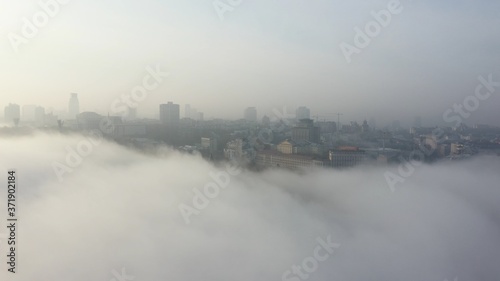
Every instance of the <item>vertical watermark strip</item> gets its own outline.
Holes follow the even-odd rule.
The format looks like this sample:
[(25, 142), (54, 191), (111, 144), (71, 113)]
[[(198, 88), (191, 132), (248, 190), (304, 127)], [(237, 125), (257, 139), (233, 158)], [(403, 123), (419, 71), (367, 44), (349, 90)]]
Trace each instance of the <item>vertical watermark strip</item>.
[(17, 215), (18, 207), (16, 198), (18, 189), (17, 182), (17, 174), (16, 170), (12, 169), (7, 171), (7, 212), (8, 216), (6, 222), (8, 231), (7, 240), (8, 248), (7, 253), (7, 257), (8, 271), (12, 273), (16, 273), (17, 261), (17, 242), (18, 220)]

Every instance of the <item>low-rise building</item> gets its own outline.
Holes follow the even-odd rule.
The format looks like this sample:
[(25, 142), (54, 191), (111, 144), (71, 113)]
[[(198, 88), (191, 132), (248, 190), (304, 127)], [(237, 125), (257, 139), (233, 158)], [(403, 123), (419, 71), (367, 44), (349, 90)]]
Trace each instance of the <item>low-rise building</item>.
[(288, 154), (284, 154), (278, 151), (266, 150), (262, 151), (258, 151), (256, 155), (256, 165), (260, 167), (276, 167), (294, 169), (316, 167), (321, 167), (325, 165), (323, 159), (312, 156), (306, 155)]
[(368, 160), (368, 156), (365, 151), (360, 149), (357, 147), (343, 146), (329, 152), (329, 159), (332, 167), (340, 168), (351, 167), (359, 164), (364, 162)]

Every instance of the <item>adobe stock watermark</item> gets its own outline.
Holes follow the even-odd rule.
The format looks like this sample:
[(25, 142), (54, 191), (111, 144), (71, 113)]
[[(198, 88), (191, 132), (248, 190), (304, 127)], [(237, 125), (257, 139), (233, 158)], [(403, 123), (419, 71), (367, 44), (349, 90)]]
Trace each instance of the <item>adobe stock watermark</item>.
[(278, 123), (278, 125), (271, 125), (273, 130), (277, 131), (278, 132), (283, 132), (286, 127), (291, 125), (288, 119), (294, 118), (296, 116), (293, 114), (288, 113), (287, 106), (283, 106), (283, 110), (281, 111), (275, 108), (273, 110), (273, 114), (274, 114), (271, 119), (271, 123), (272, 122)]
[[(448, 123), (454, 123), (455, 127), (459, 126), (463, 121), (471, 116), (472, 112), (476, 111), (480, 107), (481, 101), (485, 101), (491, 97), (496, 91), (495, 87), (500, 87), (500, 82), (493, 81), (493, 74), (489, 74), (487, 78), (480, 76), (478, 78), (479, 82), (475, 89), (474, 94), (467, 96), (461, 104), (454, 104), (451, 108), (446, 110), (443, 114), (443, 120)], [(431, 137), (435, 145), (429, 148), (424, 145), (420, 145), (418, 149), (411, 152), (408, 161), (402, 157), (398, 158), (401, 162), (398, 167), (398, 173), (396, 174), (390, 171), (385, 171), (384, 176), (389, 187), (392, 192), (395, 192), (395, 188), (397, 184), (404, 183), (409, 177), (413, 175), (417, 167), (422, 165), (425, 158), (433, 154), (437, 148), (437, 144), (445, 140), (445, 131), (440, 128), (436, 128), (431, 132)]]
[(316, 240), (318, 244), (314, 249), (311, 256), (305, 258), (297, 265), (294, 264), (290, 269), (285, 271), (282, 275), (282, 281), (296, 281), (305, 280), (309, 279), (312, 274), (318, 270), (320, 263), (326, 261), (334, 253), (334, 249), (338, 249), (341, 245), (331, 241), (331, 235), (327, 235), (326, 240), (318, 237)]
[(41, 29), (45, 27), (49, 23), (50, 19), (56, 17), (60, 12), (62, 6), (67, 4), (72, 0), (40, 0), (38, 3), (40, 9), (34, 13), (30, 19), (26, 17), (22, 17), (22, 26), (19, 34), (11, 31), (8, 35), (8, 38), (13, 49), (15, 53), (19, 53), (19, 47), (23, 44), (27, 44), (29, 40), (35, 38)]
[(95, 147), (102, 143), (103, 136), (100, 130), (92, 130), (86, 138), (81, 140), (74, 147), (68, 146), (70, 145), (65, 146), (66, 154), (64, 164), (60, 162), (56, 161), (52, 161), (52, 167), (59, 181), (59, 182), (63, 182), (63, 176), (67, 173), (72, 173), (74, 170), (76, 168), (82, 164), (85, 157), (89, 156), (93, 151)]
[(143, 102), (148, 97), (149, 93), (159, 88), (166, 78), (170, 76), (170, 72), (164, 72), (160, 69), (161, 67), (158, 63), (153, 70), (152, 66), (147, 66), (146, 69), (147, 74), (143, 77), (141, 86), (140, 84), (132, 88), (129, 94), (124, 94), (114, 100), (111, 105), (110, 109), (112, 114), (122, 116), (120, 117), (126, 118), (130, 114), (129, 109), (132, 108), (134, 109), (138, 107), (139, 103)]
[(129, 275), (127, 275), (126, 270), (127, 269), (123, 268), (121, 269), (121, 273), (117, 271), (114, 269), (110, 272), (112, 273), (114, 277), (108, 281), (131, 281), (135, 280), (135, 276)]
[(458, 127), (463, 121), (471, 116), (472, 112), (476, 111), (480, 106), (481, 102), (483, 102), (490, 98), (492, 94), (496, 92), (496, 88), (500, 87), (500, 82), (493, 81), (493, 74), (489, 74), (487, 78), (480, 76), (478, 77), (479, 83), (475, 89), (474, 94), (468, 96), (464, 99), (462, 103), (453, 105), (452, 108), (446, 110), (443, 114), (443, 120), (448, 123), (455, 123), (454, 127)]
[(213, 1), (213, 6), (220, 20), (220, 21), (224, 21), (224, 14), (227, 12), (231, 12), (235, 10), (235, 8), (239, 6), (243, 1), (244, 0), (217, 0)]
[(382, 29), (388, 27), (392, 20), (392, 16), (400, 14), (403, 10), (403, 7), (399, 0), (392, 0), (387, 4), (387, 8), (379, 11), (380, 12), (371, 11), (371, 14), (374, 20), (370, 21), (366, 23), (364, 29), (362, 29), (356, 26), (354, 29), (355, 33), (353, 40), (354, 45), (344, 42), (342, 42), (339, 46), (348, 64), (352, 62), (352, 55), (356, 54), (360, 54), (363, 49), (369, 46), (373, 39), (381, 33)]
[(274, 132), (280, 133), (284, 131), (288, 127), (292, 124), (287, 120), (296, 116), (292, 114), (289, 114), (286, 106), (283, 106), (283, 110), (281, 111), (276, 108), (273, 108), (273, 114), (270, 119), (271, 123), (269, 128), (260, 128), (255, 136), (253, 133), (249, 138), (249, 143), (251, 148), (255, 150), (259, 145), (257, 141), (264, 143), (271, 143), (274, 138)]
[[(115, 133), (115, 125), (108, 117), (103, 117), (99, 124), (99, 130), (91, 130), (86, 138), (79, 141), (75, 147), (67, 146), (65, 148), (67, 152), (65, 158), (65, 164), (56, 161), (52, 162), (52, 167), (59, 181), (63, 182), (63, 176), (67, 173), (72, 173), (74, 169), (81, 165), (86, 157), (92, 154), (95, 147), (101, 144), (105, 135), (109, 135)], [(120, 98), (116, 98), (111, 105), (111, 112), (124, 118), (128, 116), (129, 112), (129, 108), (135, 108), (146, 99), (150, 91), (156, 90), (165, 79), (169, 76), (169, 72), (162, 72), (158, 63), (154, 69), (148, 65), (146, 69), (147, 74), (142, 78), (142, 84), (132, 88), (130, 94), (123, 94)]]
[(231, 164), (226, 164), (226, 171), (220, 171), (216, 173), (210, 172), (209, 175), (213, 180), (209, 182), (201, 190), (196, 187), (192, 189), (194, 195), (192, 199), (192, 206), (184, 203), (179, 204), (178, 208), (186, 224), (190, 224), (191, 222), (190, 216), (195, 215), (199, 215), (201, 211), (208, 207), (210, 203), (210, 199), (214, 199), (220, 194), (221, 190), (227, 188), (230, 182), (231, 176), (235, 176), (241, 173), (241, 170), (235, 166), (229, 165)]

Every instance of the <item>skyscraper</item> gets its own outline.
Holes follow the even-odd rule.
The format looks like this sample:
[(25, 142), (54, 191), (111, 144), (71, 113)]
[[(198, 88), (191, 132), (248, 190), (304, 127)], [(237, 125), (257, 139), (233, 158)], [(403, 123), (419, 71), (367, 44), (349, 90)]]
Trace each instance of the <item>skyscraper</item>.
[(373, 130), (377, 129), (376, 128), (376, 119), (372, 117), (372, 119), (371, 117), (368, 123), (369, 127)]
[(129, 107), (128, 108), (128, 113), (126, 117), (127, 120), (133, 120), (137, 119), (137, 108)]
[(169, 102), (166, 104), (161, 104), (160, 107), (160, 121), (165, 124), (176, 124), (179, 122), (180, 118), (180, 105), (178, 104), (173, 104), (173, 102)]
[(35, 109), (34, 116), (35, 124), (38, 126), (43, 126), (45, 121), (45, 108), (41, 107), (42, 106), (37, 106)]
[(297, 120), (306, 119), (310, 119), (310, 111), (307, 107), (303, 106), (302, 106), (296, 109), (296, 118)]
[(76, 93), (71, 93), (71, 97), (70, 97), (68, 110), (69, 116), (68, 114), (69, 119), (76, 119), (76, 116), (80, 113), (79, 111), (79, 107), (78, 94)]
[(20, 106), (16, 104), (8, 104), (10, 105), (6, 106), (4, 112), (5, 122), (12, 122), (16, 120), (17, 118), (17, 122), (19, 121), (20, 117)]
[(320, 128), (314, 125), (314, 121), (310, 119), (302, 119), (296, 126), (292, 128), (292, 140), (295, 141), (307, 141), (315, 143), (319, 143), (320, 139)]
[(248, 121), (255, 122), (257, 122), (257, 111), (255, 107), (249, 107), (245, 109), (244, 114), (244, 119)]

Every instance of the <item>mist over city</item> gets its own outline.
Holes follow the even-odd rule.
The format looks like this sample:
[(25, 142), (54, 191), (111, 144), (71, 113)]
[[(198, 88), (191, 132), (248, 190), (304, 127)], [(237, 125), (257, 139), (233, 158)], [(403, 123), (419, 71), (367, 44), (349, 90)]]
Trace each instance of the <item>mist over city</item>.
[(234, 0), (187, 1), (114, 1), (28, 0), (15, 2), (0, 0), (0, 181), (0, 280), (92, 280), (115, 281), (166, 280), (389, 280), (434, 280), (438, 281), (497, 280), (500, 275), (500, 77), (499, 2), (380, 0), (372, 1), (297, 1), (277, 2)]

